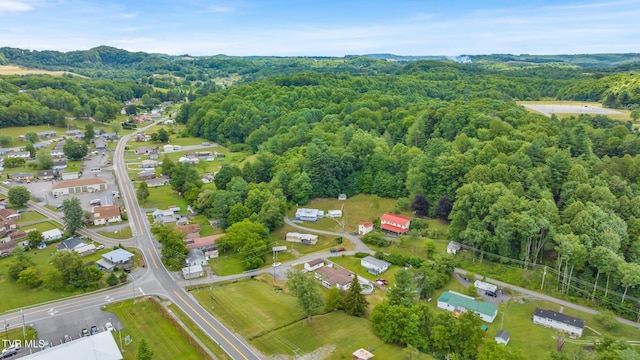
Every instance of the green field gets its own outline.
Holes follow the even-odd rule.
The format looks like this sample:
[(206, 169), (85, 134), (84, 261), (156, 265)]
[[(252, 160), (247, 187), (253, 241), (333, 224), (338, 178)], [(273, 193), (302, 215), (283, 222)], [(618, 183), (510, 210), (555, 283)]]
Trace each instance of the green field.
[(36, 211), (28, 211), (21, 214), (19, 220), (15, 223), (19, 226), (24, 225), (22, 224), (33, 222), (45, 220), (48, 218)]
[(115, 313), (123, 324), (124, 328), (121, 332), (122, 337), (130, 336), (132, 341), (129, 345), (125, 345), (123, 356), (124, 360), (132, 360), (136, 359), (137, 350), (140, 339), (144, 338), (154, 351), (153, 360), (172, 360), (177, 359), (192, 360), (200, 360), (204, 357), (196, 352), (196, 348), (190, 345), (188, 340), (184, 338), (181, 334), (169, 320), (163, 317), (162, 313), (149, 301), (139, 301), (134, 305), (132, 301), (126, 301), (116, 304), (108, 306), (103, 310)]
[[(595, 102), (571, 101), (517, 101), (517, 104), (522, 105), (526, 104), (543, 105), (567, 105), (584, 106), (603, 107), (601, 103)], [(607, 114), (606, 116), (612, 119), (624, 121), (631, 121), (632, 119), (630, 115), (631, 111), (623, 109), (614, 109), (617, 111), (621, 112), (621, 114)], [(560, 113), (555, 115), (560, 119), (569, 117), (573, 116), (577, 117), (582, 113), (576, 113), (572, 114), (568, 113)], [(528, 111), (534, 113), (539, 113), (535, 111), (527, 108)]]
[(184, 199), (179, 197), (176, 191), (175, 191), (169, 186), (162, 186), (158, 187), (150, 187), (149, 190), (150, 195), (147, 200), (147, 201), (140, 205), (144, 208), (151, 208), (166, 209), (170, 206), (174, 205), (180, 207), (182, 211), (186, 211), (187, 203)]
[(56, 229), (62, 229), (62, 225), (56, 222), (52, 221), (45, 221), (25, 226), (21, 230), (25, 231), (33, 229), (43, 232), (49, 230)]
[(131, 228), (127, 226), (119, 230), (107, 232), (108, 231), (97, 231), (97, 233), (110, 238), (115, 239), (128, 239), (132, 237), (132, 233)]
[[(314, 353), (314, 358), (331, 359), (343, 359), (350, 358), (352, 353), (361, 347), (366, 349), (373, 345), (375, 355), (382, 359), (397, 359), (402, 350), (401, 347), (385, 344), (373, 333), (370, 322), (363, 318), (352, 317), (340, 312), (314, 316), (311, 322), (307, 322), (306, 317), (297, 304), (297, 298), (284, 294), (277, 286), (254, 280), (246, 280), (194, 291), (193, 294), (207, 310), (214, 306), (213, 314), (239, 334), (249, 339), (251, 344), (267, 355), (285, 354), (292, 357), (297, 350), (298, 355)], [(426, 354), (420, 354), (416, 359), (431, 359)], [(215, 303), (210, 299), (213, 293)]]

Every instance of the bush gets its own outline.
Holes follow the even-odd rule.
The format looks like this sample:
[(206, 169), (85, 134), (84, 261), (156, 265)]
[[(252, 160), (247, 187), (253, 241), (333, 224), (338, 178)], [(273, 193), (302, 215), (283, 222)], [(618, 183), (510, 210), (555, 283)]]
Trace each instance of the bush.
[(470, 296), (475, 297), (479, 294), (477, 294), (477, 289), (473, 283), (469, 285), (467, 289), (467, 294)]
[(391, 242), (385, 238), (381, 234), (373, 232), (371, 232), (361, 237), (361, 239), (365, 244), (369, 244), (381, 247), (386, 247), (390, 246)]
[(604, 310), (594, 316), (595, 320), (607, 330), (611, 330), (615, 329), (618, 325), (618, 323), (616, 319), (616, 316), (612, 311), (608, 310)]
[(363, 252), (356, 252), (354, 255), (354, 257), (359, 258), (363, 258), (370, 255), (369, 253)]

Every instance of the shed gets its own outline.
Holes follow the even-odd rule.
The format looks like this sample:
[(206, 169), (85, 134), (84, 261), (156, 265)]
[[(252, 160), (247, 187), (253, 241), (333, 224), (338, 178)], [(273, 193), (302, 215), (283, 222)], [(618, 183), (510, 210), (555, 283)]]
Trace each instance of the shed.
[(358, 235), (364, 235), (372, 231), (373, 231), (374, 225), (372, 222), (365, 222), (358, 225)]
[(353, 360), (368, 360), (372, 359), (375, 355), (370, 352), (362, 348), (357, 350), (352, 354), (353, 356)]
[(510, 334), (508, 331), (504, 330), (499, 330), (494, 339), (495, 339), (496, 342), (502, 344), (507, 345), (510, 340)]
[(321, 258), (316, 258), (305, 263), (304, 266), (305, 271), (312, 271), (324, 266), (324, 260)]
[(454, 241), (450, 241), (447, 247), (447, 253), (450, 254), (455, 254), (461, 249), (461, 245), (458, 243)]
[(189, 266), (182, 268), (182, 273), (184, 278), (187, 279), (191, 279), (200, 277), (204, 276), (204, 271), (201, 265), (192, 265), (194, 266)]

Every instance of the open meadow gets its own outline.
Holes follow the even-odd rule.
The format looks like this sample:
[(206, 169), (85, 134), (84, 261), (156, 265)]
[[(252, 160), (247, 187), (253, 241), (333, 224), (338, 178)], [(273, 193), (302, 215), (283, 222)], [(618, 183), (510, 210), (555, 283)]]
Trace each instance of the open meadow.
[(578, 116), (582, 114), (597, 115), (605, 115), (616, 120), (631, 121), (630, 111), (621, 109), (611, 109), (602, 107), (602, 104), (595, 102), (567, 101), (518, 101), (517, 103), (523, 106), (529, 111), (542, 114), (549, 117), (551, 114), (555, 114), (559, 118), (563, 118), (573, 116)]
[(20, 75), (41, 74), (45, 74), (53, 76), (62, 76), (66, 74), (71, 74), (71, 75), (83, 78), (87, 78), (88, 77), (65, 71), (53, 71), (38, 69), (33, 69), (25, 68), (20, 66), (12, 65), (0, 65), (0, 75)]

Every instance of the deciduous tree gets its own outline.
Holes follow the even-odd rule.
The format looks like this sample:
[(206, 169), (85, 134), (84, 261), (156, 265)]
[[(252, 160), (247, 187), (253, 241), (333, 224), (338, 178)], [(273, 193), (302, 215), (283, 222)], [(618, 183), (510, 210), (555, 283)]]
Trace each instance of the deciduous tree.
[(25, 141), (26, 141), (32, 144), (38, 142), (39, 140), (39, 136), (34, 132), (28, 132), (24, 135)]
[(451, 200), (447, 195), (443, 195), (438, 201), (438, 202), (435, 208), (435, 216), (437, 219), (444, 220), (448, 220), (449, 214), (451, 213), (453, 206), (453, 204)]
[(84, 226), (83, 219), (83, 214), (84, 212), (81, 206), (80, 201), (77, 197), (72, 197), (67, 199), (62, 202), (65, 225), (65, 231), (69, 236), (73, 235), (76, 231)]
[(143, 181), (138, 185), (138, 189), (136, 191), (136, 196), (139, 201), (143, 203), (144, 203), (149, 196), (150, 195), (147, 183)]
[(429, 204), (426, 198), (421, 194), (416, 194), (413, 201), (411, 205), (411, 209), (417, 217), (418, 216), (424, 217), (428, 216), (429, 210)]
[(37, 247), (40, 243), (44, 241), (44, 239), (42, 233), (38, 230), (32, 230), (34, 231), (30, 231), (27, 235), (27, 240), (29, 244), (29, 248), (33, 249)]
[(15, 186), (10, 188), (8, 192), (8, 199), (11, 204), (18, 206), (23, 206), (29, 201), (30, 197), (30, 191), (26, 187), (22, 186)]
[(70, 139), (67, 139), (63, 147), (63, 151), (66, 156), (72, 160), (79, 160), (85, 157), (88, 153), (88, 148), (86, 144), (81, 142), (76, 142)]
[(389, 305), (397, 305), (405, 307), (411, 307), (417, 298), (416, 287), (413, 274), (410, 270), (400, 270), (395, 276), (395, 283), (388, 292)]
[(298, 298), (299, 305), (307, 315), (308, 321), (311, 321), (313, 315), (323, 307), (323, 295), (318, 282), (313, 278), (301, 272), (289, 270), (287, 273), (287, 280), (286, 284), (288, 289)]

